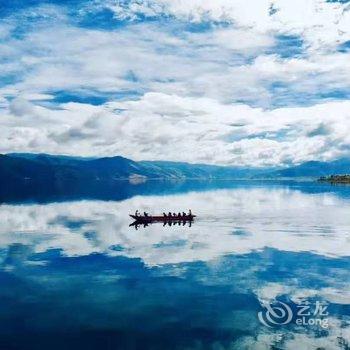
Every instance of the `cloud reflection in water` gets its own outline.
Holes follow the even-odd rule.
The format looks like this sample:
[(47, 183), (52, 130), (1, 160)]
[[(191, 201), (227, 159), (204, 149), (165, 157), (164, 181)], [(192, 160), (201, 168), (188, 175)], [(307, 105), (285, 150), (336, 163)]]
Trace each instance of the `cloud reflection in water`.
[[(1, 323), (8, 324), (3, 331), (5, 339), (12, 331), (30, 335), (32, 331), (64, 333), (63, 339), (83, 330), (87, 331), (84, 342), (89, 343), (97, 336), (119, 342), (123, 348), (134, 348), (143, 342), (156, 348), (191, 347), (220, 346), (225, 349), (258, 349), (275, 345), (288, 349), (300, 344), (306, 349), (318, 346), (340, 349), (339, 340), (350, 338), (349, 318), (350, 290), (349, 275), (350, 229), (349, 200), (331, 193), (306, 193), (288, 188), (257, 187), (159, 196), (138, 196), (121, 202), (107, 201), (87, 201), (56, 203), (41, 205), (1, 205), (0, 247), (3, 285), (0, 289), (2, 298), (11, 301), (12, 309), (3, 312)], [(269, 330), (259, 324), (256, 316), (260, 303), (279, 297), (297, 301), (302, 299), (326, 301), (330, 303), (330, 329), (320, 335), (317, 329), (299, 327)], [(198, 216), (192, 227), (152, 225), (137, 231), (129, 225), (131, 221), (128, 215), (137, 209), (151, 213), (177, 212), (191, 208)], [(24, 329), (14, 321), (29, 315), (32, 321)], [(101, 335), (106, 329), (113, 330), (112, 334)], [(51, 306), (56, 310), (53, 314), (46, 312)], [(128, 343), (131, 336), (136, 343)]]

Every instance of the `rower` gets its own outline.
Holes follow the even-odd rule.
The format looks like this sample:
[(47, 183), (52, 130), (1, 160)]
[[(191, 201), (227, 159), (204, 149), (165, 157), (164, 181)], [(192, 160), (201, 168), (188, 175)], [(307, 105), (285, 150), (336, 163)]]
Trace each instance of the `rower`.
[(167, 215), (164, 211), (163, 213), (163, 217), (167, 217)]
[(135, 216), (139, 216), (139, 211), (137, 209), (135, 212)]
[(190, 208), (189, 210), (189, 214), (187, 215), (192, 216), (192, 213)]
[(182, 216), (185, 217), (186, 217), (186, 213), (184, 212), (182, 212)]
[(170, 211), (168, 214), (169, 219), (172, 215), (172, 213)]
[(146, 212), (144, 212), (144, 216), (147, 217), (148, 217), (148, 213)]

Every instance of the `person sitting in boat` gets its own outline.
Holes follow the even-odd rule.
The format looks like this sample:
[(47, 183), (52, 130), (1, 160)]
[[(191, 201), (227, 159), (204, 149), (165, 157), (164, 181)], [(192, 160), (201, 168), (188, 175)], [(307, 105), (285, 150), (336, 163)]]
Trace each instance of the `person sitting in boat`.
[(148, 217), (148, 213), (146, 212), (144, 212), (144, 216), (147, 217)]
[(188, 216), (192, 216), (191, 208), (190, 210), (189, 208), (189, 212)]
[(185, 217), (186, 217), (186, 213), (184, 212), (182, 212), (182, 216)]
[(135, 212), (135, 216), (139, 216), (139, 211), (137, 209)]
[(165, 217), (166, 219), (167, 215), (164, 211), (163, 213), (163, 217)]
[(170, 211), (168, 214), (169, 219), (172, 215), (172, 213)]
[(177, 216), (179, 217), (177, 218), (181, 218), (181, 213), (179, 212)]
[(173, 213), (173, 217), (176, 217), (178, 215), (175, 213)]

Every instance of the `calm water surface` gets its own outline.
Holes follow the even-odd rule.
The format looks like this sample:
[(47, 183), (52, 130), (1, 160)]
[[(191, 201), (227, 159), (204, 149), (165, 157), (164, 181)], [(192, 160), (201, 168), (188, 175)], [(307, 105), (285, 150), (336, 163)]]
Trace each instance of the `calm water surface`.
[[(203, 189), (171, 191), (167, 194), (156, 192), (137, 194), (134, 188), (131, 198), (118, 201), (95, 199), (41, 203), (0, 204), (0, 349), (324, 349), (350, 349), (350, 188), (309, 183), (279, 184), (259, 184), (246, 182), (231, 186), (207, 186)], [(166, 211), (179, 212), (191, 208), (198, 217), (192, 226), (164, 226), (157, 224), (135, 230), (128, 215), (137, 209), (155, 213)], [(328, 328), (313, 324), (302, 325), (295, 323), (300, 304), (309, 305), (311, 312), (318, 303), (326, 304)], [(259, 311), (266, 318), (266, 305), (282, 302), (293, 312), (293, 319), (285, 324), (282, 318), (273, 319), (279, 324), (262, 324), (258, 316)]]

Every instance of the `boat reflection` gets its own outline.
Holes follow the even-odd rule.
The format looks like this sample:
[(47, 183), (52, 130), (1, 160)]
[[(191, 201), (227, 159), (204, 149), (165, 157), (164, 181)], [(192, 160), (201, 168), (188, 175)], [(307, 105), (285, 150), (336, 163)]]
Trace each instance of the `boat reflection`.
[(161, 221), (163, 222), (157, 221), (153, 221), (145, 222), (137, 220), (135, 221), (128, 226), (130, 227), (134, 227), (137, 231), (139, 227), (147, 228), (150, 225), (154, 224), (158, 224), (163, 223), (162, 227), (163, 226), (164, 227), (169, 226), (167, 227), (176, 226), (186, 226), (191, 227), (192, 225), (193, 220), (181, 220), (173, 221), (175, 220)]

